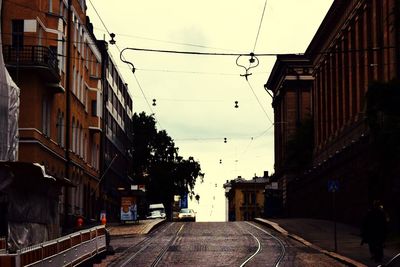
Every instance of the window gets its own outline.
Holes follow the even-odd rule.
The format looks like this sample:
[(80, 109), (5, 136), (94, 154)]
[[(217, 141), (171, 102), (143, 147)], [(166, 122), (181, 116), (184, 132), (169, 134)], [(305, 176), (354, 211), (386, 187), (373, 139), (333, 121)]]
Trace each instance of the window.
[(22, 48), (24, 44), (24, 20), (13, 20), (12, 23), (12, 46), (15, 48)]
[(52, 64), (53, 66), (57, 66), (57, 60), (56, 60), (58, 52), (57, 51), (57, 46), (49, 46), (49, 48), (53, 56), (52, 56), (48, 59), (48, 63)]
[(63, 0), (60, 0), (59, 10), (60, 12), (59, 14), (62, 18), (64, 15), (64, 5)]
[(84, 83), (83, 74), (81, 77), (80, 95), (80, 99), (82, 102), (83, 104), (84, 102)]
[(53, 11), (53, 0), (49, 0), (48, 2), (49, 6), (49, 13), (52, 13)]
[(83, 157), (86, 162), (87, 162), (87, 136), (85, 133), (83, 141)]
[(92, 116), (97, 116), (97, 102), (96, 100), (92, 100), (91, 103)]
[(75, 66), (73, 66), (73, 81), (72, 88), (72, 92), (75, 93), (76, 81), (76, 75)]
[(42, 101), (42, 131), (44, 135), (49, 136), (50, 136), (50, 128), (51, 110), (51, 104), (49, 98), (46, 96), (45, 95)]
[(81, 80), (80, 75), (77, 71), (77, 88), (76, 95), (78, 98), (79, 100), (80, 94)]
[(254, 205), (256, 202), (256, 196), (255, 192), (243, 192), (244, 196), (244, 204), (247, 205)]
[(57, 131), (57, 140), (56, 138), (57, 143), (61, 146), (63, 146), (63, 113), (59, 110), (58, 109), (57, 117), (57, 121), (56, 125)]
[(88, 65), (90, 59), (89, 58), (89, 47), (87, 43), (85, 43), (86, 48), (85, 50), (86, 54), (85, 52), (85, 58), (86, 68), (90, 67)]
[(60, 70), (66, 71), (65, 70), (65, 57), (64, 57), (66, 54), (66, 44), (65, 39), (66, 38), (62, 37), (61, 48), (61, 55), (58, 56), (60, 67), (59, 65)]
[(77, 121), (75, 135), (76, 145), (75, 149), (75, 153), (79, 155), (80, 149), (80, 125), (79, 121)]
[(83, 128), (81, 124), (80, 129), (80, 137), (79, 135), (80, 141), (80, 147), (79, 154), (82, 158), (83, 156), (83, 145), (84, 147), (83, 138)]
[(98, 63), (96, 59), (95, 68), (95, 77), (96, 77), (100, 76), (98, 74)]
[(75, 123), (75, 119), (73, 116), (72, 121), (72, 136), (71, 134), (72, 140), (72, 151), (75, 152), (76, 143), (75, 134), (76, 128)]
[(38, 45), (41, 46), (42, 46), (43, 32), (42, 26), (41, 28), (39, 25), (38, 34)]
[(86, 85), (85, 84), (84, 91), (83, 101), (85, 108), (86, 113), (88, 110), (88, 102), (87, 104), (88, 96), (88, 89)]
[(61, 134), (61, 143), (62, 147), (65, 147), (65, 141), (64, 128), (65, 130), (64, 125), (64, 112), (62, 112), (61, 127), (62, 125), (61, 129), (62, 127)]

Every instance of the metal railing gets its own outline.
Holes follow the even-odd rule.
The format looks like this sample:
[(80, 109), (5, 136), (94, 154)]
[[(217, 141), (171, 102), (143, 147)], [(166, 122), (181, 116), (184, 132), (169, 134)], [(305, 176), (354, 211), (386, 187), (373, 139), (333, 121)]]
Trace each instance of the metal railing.
[(59, 76), (59, 71), (57, 54), (52, 51), (49, 47), (41, 46), (30, 46), (14, 47), (10, 45), (4, 45), (3, 48), (3, 55), (5, 63), (14, 67), (31, 66), (37, 66), (46, 67), (50, 69), (53, 73)]
[(106, 233), (105, 226), (103, 225), (70, 234), (54, 240), (49, 241), (36, 245), (19, 250), (13, 254), (0, 254), (0, 266), (13, 266), (17, 267), (22, 266), (74, 266), (105, 251), (106, 249)]

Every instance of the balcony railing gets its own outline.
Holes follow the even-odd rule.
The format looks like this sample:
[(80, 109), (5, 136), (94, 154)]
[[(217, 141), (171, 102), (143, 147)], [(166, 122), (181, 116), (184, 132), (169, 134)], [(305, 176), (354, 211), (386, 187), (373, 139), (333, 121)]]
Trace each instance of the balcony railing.
[(4, 45), (3, 48), (3, 55), (6, 66), (10, 68), (43, 68), (50, 72), (51, 76), (46, 76), (46, 78), (50, 78), (49, 82), (58, 82), (60, 79), (60, 75), (57, 56), (49, 47), (39, 46), (24, 46), (19, 48), (8, 45)]

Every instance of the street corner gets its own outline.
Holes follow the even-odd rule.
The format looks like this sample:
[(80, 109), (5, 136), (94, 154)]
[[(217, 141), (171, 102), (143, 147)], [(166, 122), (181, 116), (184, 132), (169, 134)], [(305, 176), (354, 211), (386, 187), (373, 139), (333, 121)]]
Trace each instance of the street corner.
[(279, 225), (279, 224), (272, 221), (261, 218), (255, 218), (254, 221), (262, 224), (277, 231), (282, 234), (286, 236), (289, 235), (288, 231), (287, 231)]

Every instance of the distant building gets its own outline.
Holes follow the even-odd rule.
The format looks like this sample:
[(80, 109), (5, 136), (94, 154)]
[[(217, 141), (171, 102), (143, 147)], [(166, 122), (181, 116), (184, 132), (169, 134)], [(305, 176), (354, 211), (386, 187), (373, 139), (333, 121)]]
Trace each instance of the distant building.
[(223, 186), (225, 190), (225, 195), (227, 199), (228, 208), (227, 209), (228, 214), (227, 215), (228, 221), (247, 221), (252, 220), (257, 217), (263, 217), (264, 213), (264, 191), (267, 181), (267, 177), (255, 177), (251, 180), (246, 180), (239, 176), (236, 179), (226, 182)]

